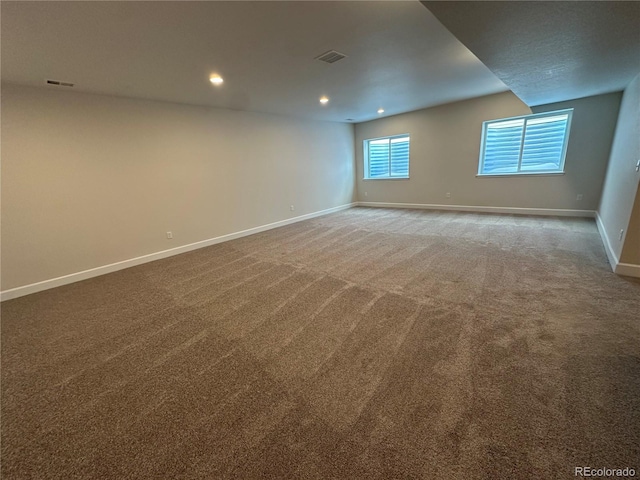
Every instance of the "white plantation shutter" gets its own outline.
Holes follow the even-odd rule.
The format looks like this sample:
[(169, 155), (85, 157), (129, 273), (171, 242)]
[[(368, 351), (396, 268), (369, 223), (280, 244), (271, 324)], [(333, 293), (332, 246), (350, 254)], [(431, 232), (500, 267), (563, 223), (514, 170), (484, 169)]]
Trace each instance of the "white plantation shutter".
[(408, 178), (409, 174), (409, 154), (410, 138), (406, 135), (388, 137), (376, 139), (365, 140), (365, 178), (370, 179), (399, 178)]
[(520, 154), (523, 129), (524, 129), (524, 118), (516, 121), (498, 122), (487, 125), (486, 130), (485, 145), (484, 168), (483, 173), (505, 173), (517, 172)]
[(390, 146), (389, 139), (384, 139), (380, 140), (374, 140), (369, 143), (369, 178), (376, 178), (389, 176), (390, 172), (389, 157)]
[(563, 173), (572, 109), (564, 111), (545, 113), (510, 119), (487, 122), (483, 123), (483, 145), (480, 162), (479, 175), (488, 175), (540, 173)]
[(530, 119), (527, 123), (523, 144), (523, 149), (521, 165), (521, 170), (557, 170), (561, 168), (569, 115), (565, 114), (550, 117), (546, 117), (534, 119)]
[(399, 137), (390, 140), (391, 148), (390, 169), (391, 171), (391, 176), (408, 176), (409, 172), (409, 137)]

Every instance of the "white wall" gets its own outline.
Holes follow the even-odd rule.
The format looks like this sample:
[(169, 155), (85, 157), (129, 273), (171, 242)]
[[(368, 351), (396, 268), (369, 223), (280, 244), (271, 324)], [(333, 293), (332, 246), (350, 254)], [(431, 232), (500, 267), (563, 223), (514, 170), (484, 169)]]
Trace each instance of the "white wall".
[[(356, 125), (356, 152), (358, 200), (368, 202), (507, 207), (540, 209), (595, 210), (599, 201), (620, 101), (620, 94), (616, 93), (540, 107), (534, 110), (574, 108), (573, 118), (564, 175), (492, 177), (477, 177), (482, 123), (488, 120), (528, 114), (532, 111), (511, 92), (507, 92), (376, 120)], [(363, 159), (362, 143), (365, 139), (401, 133), (411, 133), (410, 180), (363, 180)], [(583, 200), (577, 200), (578, 193), (583, 195)], [(448, 191), (452, 197), (445, 197)]]
[[(326, 209), (350, 203), (354, 200), (353, 126), (346, 124), (308, 121), (278, 116), (77, 93), (13, 85), (2, 85), (2, 264), (2, 291)], [(173, 231), (173, 240), (166, 239), (166, 231)]]
[[(640, 215), (640, 207), (636, 199), (640, 177), (640, 173), (635, 171), (635, 166), (640, 157), (640, 74), (629, 84), (624, 93), (620, 109), (615, 136), (612, 148), (601, 201), (598, 210), (605, 238), (617, 260), (636, 265), (640, 265)], [(620, 229), (625, 231), (623, 239), (619, 240)]]

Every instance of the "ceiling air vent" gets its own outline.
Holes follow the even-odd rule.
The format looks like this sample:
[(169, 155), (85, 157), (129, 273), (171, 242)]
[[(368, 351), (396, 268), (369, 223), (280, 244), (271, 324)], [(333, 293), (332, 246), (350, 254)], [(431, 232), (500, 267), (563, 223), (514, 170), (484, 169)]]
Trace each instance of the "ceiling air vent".
[(73, 83), (60, 81), (47, 79), (46, 82), (46, 84), (50, 85), (68, 87), (73, 87), (74, 85)]
[(331, 64), (336, 62), (346, 57), (346, 55), (338, 52), (334, 50), (331, 50), (324, 53), (317, 57), (315, 58), (318, 60)]

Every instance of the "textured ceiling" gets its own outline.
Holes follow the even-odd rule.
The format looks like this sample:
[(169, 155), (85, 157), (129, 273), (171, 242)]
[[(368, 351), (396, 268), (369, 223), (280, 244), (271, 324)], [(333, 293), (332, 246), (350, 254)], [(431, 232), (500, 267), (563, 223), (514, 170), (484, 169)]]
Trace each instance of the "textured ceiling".
[(623, 90), (640, 71), (640, 2), (548, 1), (544, 2), (532, 1), (515, 2), (497, 1), (422, 1), (424, 5), (522, 100), (532, 106)]
[[(508, 89), (418, 1), (386, 2), (2, 2), (2, 81), (62, 89), (45, 85), (45, 78), (75, 83), (74, 91), (97, 93), (279, 114), (329, 121), (365, 121), (378, 117), (377, 108), (384, 108), (387, 115), (503, 91)], [(331, 49), (347, 54), (347, 58), (333, 64), (323, 63), (313, 58)], [(226, 81), (216, 89), (207, 81), (211, 72), (219, 72)], [(318, 100), (323, 94), (331, 98), (327, 106), (320, 106)]]

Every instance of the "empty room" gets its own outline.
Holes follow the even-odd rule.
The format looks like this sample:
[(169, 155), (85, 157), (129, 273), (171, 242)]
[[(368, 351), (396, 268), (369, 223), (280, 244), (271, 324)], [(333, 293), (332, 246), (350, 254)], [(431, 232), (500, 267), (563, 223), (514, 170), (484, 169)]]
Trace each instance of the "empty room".
[(632, 478), (640, 476), (640, 18), (640, 2), (276, 1), (1, 1), (1, 413), (1, 475), (3, 479), (507, 479)]

